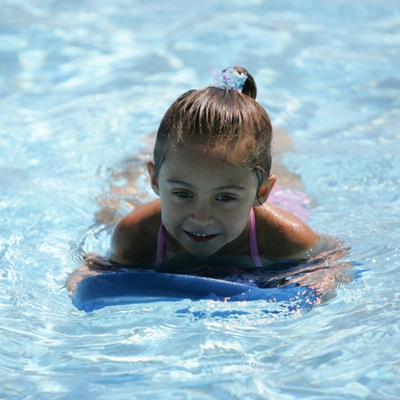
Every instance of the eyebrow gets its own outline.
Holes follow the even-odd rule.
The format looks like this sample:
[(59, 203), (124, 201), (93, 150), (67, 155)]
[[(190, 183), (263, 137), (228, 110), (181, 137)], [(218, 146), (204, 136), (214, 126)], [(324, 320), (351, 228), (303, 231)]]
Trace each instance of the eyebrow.
[[(229, 184), (227, 185), (220, 186), (212, 189), (214, 190), (212, 191), (216, 191), (233, 190), (246, 191), (246, 188), (240, 185)], [(176, 184), (188, 187), (194, 189), (195, 187), (191, 184), (182, 180), (176, 179), (168, 179), (167, 182), (172, 184)]]

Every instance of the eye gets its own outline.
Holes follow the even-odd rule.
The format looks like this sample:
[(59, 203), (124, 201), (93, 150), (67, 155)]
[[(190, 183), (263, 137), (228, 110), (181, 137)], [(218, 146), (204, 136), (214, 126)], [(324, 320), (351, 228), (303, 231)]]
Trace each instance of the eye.
[(226, 194), (223, 194), (216, 197), (216, 199), (217, 201), (226, 202), (232, 201), (237, 199), (236, 198), (230, 195)]
[(193, 197), (190, 192), (184, 191), (176, 191), (175, 190), (174, 195), (180, 198), (186, 199), (187, 198), (191, 198)]

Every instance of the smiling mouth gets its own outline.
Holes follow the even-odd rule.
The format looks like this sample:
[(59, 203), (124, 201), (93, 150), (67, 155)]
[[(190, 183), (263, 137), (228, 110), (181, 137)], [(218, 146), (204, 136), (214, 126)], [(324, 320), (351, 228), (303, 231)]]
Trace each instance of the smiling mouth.
[(187, 236), (193, 241), (199, 243), (204, 243), (209, 241), (213, 239), (217, 236), (219, 235), (215, 234), (208, 234), (204, 233), (192, 232), (184, 231)]

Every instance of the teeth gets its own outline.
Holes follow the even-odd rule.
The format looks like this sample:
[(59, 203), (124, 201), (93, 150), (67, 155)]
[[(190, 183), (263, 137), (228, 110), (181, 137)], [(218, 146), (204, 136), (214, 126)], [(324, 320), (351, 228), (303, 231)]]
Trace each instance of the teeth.
[(192, 235), (197, 237), (201, 237), (203, 238), (209, 236), (208, 234), (202, 233), (191, 232)]

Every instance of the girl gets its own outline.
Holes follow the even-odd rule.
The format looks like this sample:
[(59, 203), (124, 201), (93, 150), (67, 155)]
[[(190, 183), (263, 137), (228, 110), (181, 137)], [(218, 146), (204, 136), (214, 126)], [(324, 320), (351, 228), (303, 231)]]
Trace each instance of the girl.
[(273, 266), (283, 260), (297, 263), (331, 247), (333, 243), (316, 233), (300, 219), (288, 212), (266, 202), (276, 180), (276, 176), (270, 174), (271, 156), (272, 126), (267, 112), (256, 100), (256, 85), (250, 73), (241, 67), (231, 67), (219, 73), (214, 73), (212, 85), (200, 90), (192, 90), (179, 97), (169, 108), (161, 121), (155, 144), (153, 161), (148, 162), (147, 166), (152, 188), (160, 198), (138, 207), (118, 223), (111, 238), (111, 252), (108, 260), (97, 257), (92, 258), (71, 276), (67, 286), (73, 291), (78, 280), (120, 263), (125, 266), (150, 266), (159, 270), (192, 273), (200, 266), (208, 266), (201, 274), (216, 276), (224, 267), (253, 268)]

